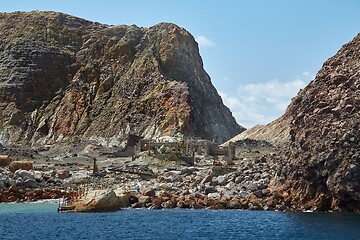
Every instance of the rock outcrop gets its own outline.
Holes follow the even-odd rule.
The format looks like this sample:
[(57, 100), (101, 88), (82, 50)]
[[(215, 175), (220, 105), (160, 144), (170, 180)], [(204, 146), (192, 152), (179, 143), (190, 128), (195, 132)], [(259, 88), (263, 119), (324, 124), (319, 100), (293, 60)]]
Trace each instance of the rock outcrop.
[(352, 41), (342, 47), (336, 55), (327, 60), (312, 82), (302, 90), (293, 98), (284, 115), (267, 125), (258, 125), (243, 132), (229, 140), (234, 142), (246, 139), (264, 140), (279, 147), (284, 159), (279, 162), (279, 169), (280, 183), (274, 187), (285, 191), (286, 201), (294, 209), (302, 210), (337, 211), (360, 211), (360, 85), (360, 33)]
[(350, 42), (342, 47), (337, 54), (326, 61), (314, 80), (294, 98), (287, 110), (287, 114), (291, 117), (290, 134), (290, 145), (282, 171), (282, 175), (286, 180), (292, 204), (303, 206), (307, 209), (346, 211), (360, 211), (360, 75), (360, 33)]
[(75, 136), (88, 138), (92, 137), (115, 138), (130, 132), (149, 137), (172, 135), (179, 132), (189, 136), (197, 136), (209, 139), (215, 139), (219, 142), (227, 140), (244, 130), (235, 120), (217, 93), (203, 67), (197, 44), (189, 32), (173, 24), (162, 23), (149, 28), (143, 28), (135, 26), (112, 26), (93, 22), (60, 13), (35, 11), (31, 12), (0, 13), (0, 143), (18, 142), (37, 143), (48, 143), (70, 138)]

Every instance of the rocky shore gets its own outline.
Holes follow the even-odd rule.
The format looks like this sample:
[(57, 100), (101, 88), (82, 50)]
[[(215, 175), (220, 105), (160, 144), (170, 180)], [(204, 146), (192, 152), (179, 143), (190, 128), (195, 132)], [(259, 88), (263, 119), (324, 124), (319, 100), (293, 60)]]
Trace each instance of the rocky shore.
[[(249, 140), (241, 140), (236, 143), (236, 154), (234, 160), (226, 160), (226, 156), (206, 156), (199, 154), (195, 154), (194, 167), (179, 159), (175, 158), (160, 158), (156, 151), (141, 152), (132, 158), (126, 157), (102, 157), (98, 147), (88, 145), (76, 153), (71, 152), (63, 153), (58, 149), (57, 156), (50, 155), (55, 151), (37, 151), (32, 156), (33, 167), (29, 170), (19, 169), (12, 173), (7, 167), (0, 168), (0, 180), (1, 202), (19, 202), (53, 198), (64, 198), (71, 202), (80, 202), (90, 196), (93, 191), (108, 191), (115, 190), (116, 195), (122, 198), (121, 207), (157, 209), (168, 208), (217, 209), (285, 210), (292, 211), (305, 209), (300, 207), (295, 209), (286, 201), (287, 193), (282, 191), (279, 187), (283, 182), (278, 176), (278, 170), (279, 156), (275, 147), (265, 142)], [(96, 155), (98, 171), (93, 173), (92, 162)], [(28, 151), (16, 151), (20, 153), (28, 153)], [(6, 152), (6, 148), (2, 147), (2, 152)]]

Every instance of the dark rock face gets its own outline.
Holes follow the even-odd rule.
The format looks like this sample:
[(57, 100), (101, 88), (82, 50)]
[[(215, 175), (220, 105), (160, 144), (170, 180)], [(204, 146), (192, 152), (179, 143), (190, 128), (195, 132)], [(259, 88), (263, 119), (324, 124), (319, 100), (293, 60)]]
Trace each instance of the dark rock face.
[(292, 120), (290, 127), (290, 145), (288, 155), (289, 159), (285, 164), (282, 175), (286, 177), (290, 183), (289, 191), (291, 195), (293, 204), (299, 204), (307, 208), (314, 207), (318, 210), (353, 211), (360, 211), (360, 34), (350, 42), (342, 47), (337, 54), (326, 61), (314, 80), (294, 98), (287, 111)]
[(142, 28), (134, 26), (110, 26), (92, 22), (60, 13), (35, 11), (28, 13), (19, 12), (8, 14), (0, 13), (0, 143), (17, 142), (43, 143), (56, 141), (74, 136), (87, 137), (119, 137), (130, 132), (150, 137), (174, 134), (178, 132), (188, 135), (224, 141), (241, 132), (245, 129), (238, 125), (228, 109), (223, 104), (203, 67), (197, 44), (189, 32), (173, 24), (162, 23), (150, 28)]

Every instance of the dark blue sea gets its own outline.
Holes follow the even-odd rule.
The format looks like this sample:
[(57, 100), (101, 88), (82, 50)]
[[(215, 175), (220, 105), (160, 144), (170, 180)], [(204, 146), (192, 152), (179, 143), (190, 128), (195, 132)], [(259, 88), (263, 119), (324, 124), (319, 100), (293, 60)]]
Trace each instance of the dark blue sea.
[(57, 204), (47, 203), (35, 204), (0, 204), (0, 239), (79, 239), (109, 240), (114, 239), (238, 239), (335, 239), (360, 239), (360, 214), (350, 213), (293, 213), (262, 211), (225, 210), (156, 210), (130, 209), (107, 213), (57, 213)]

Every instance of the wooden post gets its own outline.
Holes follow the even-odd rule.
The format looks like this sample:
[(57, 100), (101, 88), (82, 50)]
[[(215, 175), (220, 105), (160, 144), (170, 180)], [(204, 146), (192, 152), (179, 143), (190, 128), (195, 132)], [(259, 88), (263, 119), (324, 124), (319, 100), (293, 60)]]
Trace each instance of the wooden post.
[(95, 157), (93, 160), (93, 174), (94, 176), (97, 172), (98, 174), (98, 169), (97, 162), (95, 161), (97, 161)]
[(234, 160), (235, 158), (235, 146), (234, 142), (230, 141), (228, 145), (228, 152), (229, 160)]
[(198, 154), (202, 154), (201, 144), (198, 143), (197, 148), (197, 152)]
[(211, 142), (210, 141), (206, 141), (205, 144), (205, 151), (204, 155), (207, 156), (209, 156), (211, 153)]

